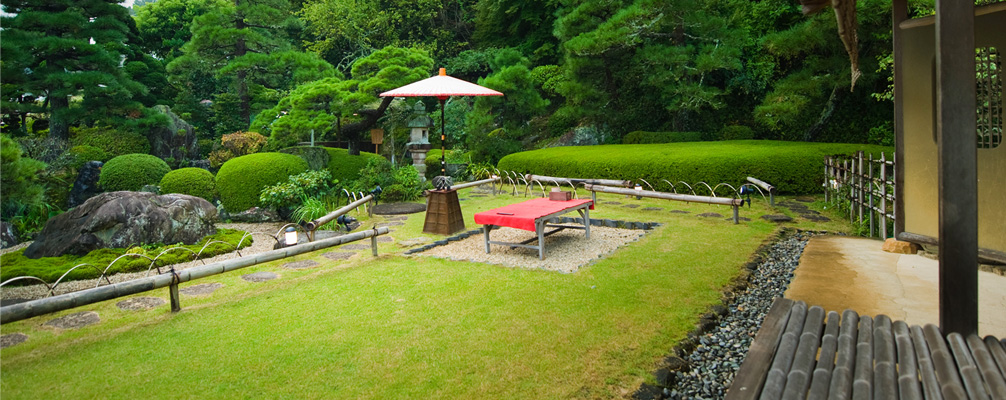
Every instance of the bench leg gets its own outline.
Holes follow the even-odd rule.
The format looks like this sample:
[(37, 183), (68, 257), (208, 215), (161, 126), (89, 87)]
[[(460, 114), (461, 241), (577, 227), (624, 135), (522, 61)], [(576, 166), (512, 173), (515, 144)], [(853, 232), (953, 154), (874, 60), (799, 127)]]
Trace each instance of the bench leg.
[(545, 223), (541, 222), (536, 225), (536, 232), (538, 237), (538, 241), (539, 259), (542, 260), (544, 259), (544, 235)]
[(489, 236), (491, 228), (494, 226), (490, 225), (484, 225), (483, 228), (484, 232), (485, 244), (485, 250), (487, 254), (490, 253), (490, 236)]

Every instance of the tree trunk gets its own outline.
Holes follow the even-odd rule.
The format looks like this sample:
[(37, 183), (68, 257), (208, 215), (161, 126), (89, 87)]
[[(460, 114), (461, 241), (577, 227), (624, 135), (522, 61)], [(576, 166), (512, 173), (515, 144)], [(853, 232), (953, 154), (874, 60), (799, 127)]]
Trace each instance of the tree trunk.
[(378, 120), (383, 116), (393, 100), (393, 97), (384, 97), (381, 103), (377, 109), (360, 110), (356, 113), (363, 117), (362, 121), (342, 125), (340, 130), (338, 136), (346, 139), (349, 143), (348, 149), (350, 155), (360, 155), (359, 142), (362, 141), (364, 134), (377, 124)]
[(65, 140), (69, 140), (69, 122), (66, 116), (69, 106), (69, 100), (67, 96), (50, 96), (49, 102), (50, 106), (50, 115), (49, 136)]
[[(241, 120), (247, 129), (250, 124), (250, 97), (248, 93), (247, 80), (247, 72), (243, 70), (237, 71), (237, 77), (236, 81), (239, 100), (240, 116)], [(234, 1), (237, 8), (235, 16), (235, 27), (239, 32), (237, 39), (235, 46), (235, 58), (239, 58), (247, 54), (247, 45), (245, 41), (244, 32), (240, 32), (247, 28), (243, 14), (240, 9), (240, 0)]]
[(844, 96), (838, 85), (835, 85), (817, 122), (806, 131), (804, 136), (803, 141), (808, 142), (816, 141), (818, 135), (828, 124), (832, 115)]

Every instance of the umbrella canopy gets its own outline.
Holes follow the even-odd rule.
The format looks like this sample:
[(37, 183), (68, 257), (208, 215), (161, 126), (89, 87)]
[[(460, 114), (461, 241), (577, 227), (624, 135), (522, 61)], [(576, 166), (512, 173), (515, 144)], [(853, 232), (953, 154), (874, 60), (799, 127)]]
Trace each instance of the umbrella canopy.
[(503, 93), (472, 83), (446, 75), (445, 68), (440, 68), (439, 75), (435, 76), (385, 92), (381, 93), (379, 97), (436, 97), (442, 101), (451, 96), (502, 96)]

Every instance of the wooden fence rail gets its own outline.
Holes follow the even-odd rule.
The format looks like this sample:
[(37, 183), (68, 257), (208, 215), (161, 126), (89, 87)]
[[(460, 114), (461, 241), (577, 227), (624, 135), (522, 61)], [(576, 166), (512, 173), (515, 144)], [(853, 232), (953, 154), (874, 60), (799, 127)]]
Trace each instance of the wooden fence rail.
[(895, 213), (895, 183), (896, 153), (889, 161), (883, 153), (879, 159), (874, 159), (872, 154), (866, 155), (860, 150), (853, 156), (829, 156), (824, 159), (825, 177), (825, 200), (833, 204), (842, 204), (847, 202), (850, 222), (858, 223), (862, 226), (869, 225), (869, 237), (876, 235), (883, 239), (894, 236), (894, 232), (888, 230), (888, 221), (893, 221)]

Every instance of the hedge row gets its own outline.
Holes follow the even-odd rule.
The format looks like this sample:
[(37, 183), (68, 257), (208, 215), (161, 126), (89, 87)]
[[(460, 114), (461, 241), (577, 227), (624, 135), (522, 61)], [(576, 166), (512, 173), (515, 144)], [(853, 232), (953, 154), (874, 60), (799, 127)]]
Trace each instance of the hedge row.
[(301, 146), (296, 146), (281, 150), (281, 153), (296, 155), (304, 159), (312, 170), (328, 169), (334, 179), (337, 179), (341, 184), (358, 179), (360, 170), (366, 166), (370, 159), (384, 159), (383, 156), (372, 153), (362, 152), (357, 156), (350, 156), (347, 149), (336, 148)]
[(773, 184), (781, 194), (803, 194), (820, 192), (823, 179), (823, 158), (828, 155), (852, 154), (859, 149), (878, 156), (881, 152), (890, 153), (894, 148), (874, 145), (745, 140), (737, 141), (699, 142), (638, 145), (611, 145), (549, 148), (512, 154), (505, 157), (498, 164), (499, 169), (559, 177), (620, 179), (629, 180), (645, 179), (658, 190), (670, 190), (664, 180), (675, 182), (683, 181), (693, 185), (698, 182), (705, 182), (713, 186), (724, 182), (736, 186), (751, 176)]
[(653, 144), (664, 143), (693, 142), (707, 140), (701, 132), (658, 132), (634, 131), (627, 134), (623, 139), (622, 144)]

